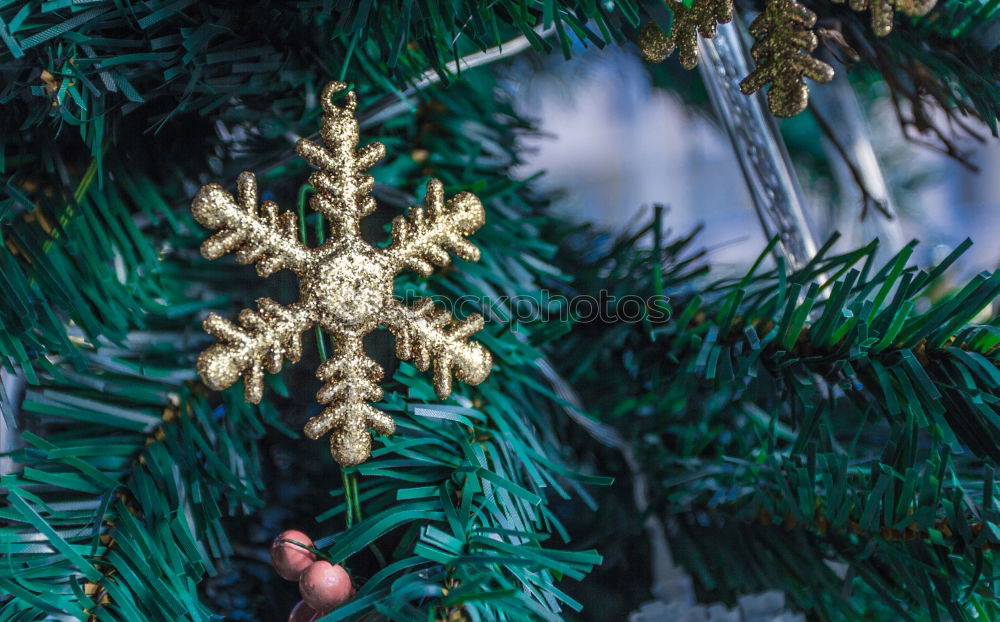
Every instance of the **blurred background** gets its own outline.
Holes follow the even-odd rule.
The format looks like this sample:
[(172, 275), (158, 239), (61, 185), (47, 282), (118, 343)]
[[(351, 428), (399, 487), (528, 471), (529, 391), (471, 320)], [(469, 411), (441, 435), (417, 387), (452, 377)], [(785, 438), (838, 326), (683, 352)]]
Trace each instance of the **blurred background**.
[[(683, 73), (672, 61), (660, 66), (647, 64), (634, 47), (599, 50), (578, 50), (569, 62), (558, 56), (518, 58), (506, 71), (506, 84), (523, 114), (536, 120), (543, 134), (527, 138), (525, 173), (545, 169), (539, 186), (559, 196), (555, 207), (571, 217), (619, 230), (648, 216), (654, 203), (669, 207), (666, 225), (679, 235), (704, 222), (701, 243), (712, 250), (713, 262), (739, 267), (750, 263), (765, 243), (746, 185), (735, 182), (741, 178), (739, 163), (722, 128), (715, 121), (706, 99), (698, 99), (698, 72)], [(953, 272), (953, 279), (1000, 265), (1000, 142), (979, 123), (981, 141), (967, 136), (956, 139), (965, 163), (929, 147), (906, 140), (885, 93), (862, 85), (857, 95), (898, 216), (891, 220), (871, 208), (862, 219), (863, 201), (849, 170), (831, 144), (810, 128), (809, 111), (781, 124), (802, 187), (815, 238), (822, 243), (835, 229), (844, 235), (837, 247), (843, 249), (867, 242), (877, 235), (890, 247), (917, 238), (916, 260), (923, 263), (939, 259), (968, 236), (976, 240)], [(825, 88), (812, 88), (812, 100), (821, 106)]]

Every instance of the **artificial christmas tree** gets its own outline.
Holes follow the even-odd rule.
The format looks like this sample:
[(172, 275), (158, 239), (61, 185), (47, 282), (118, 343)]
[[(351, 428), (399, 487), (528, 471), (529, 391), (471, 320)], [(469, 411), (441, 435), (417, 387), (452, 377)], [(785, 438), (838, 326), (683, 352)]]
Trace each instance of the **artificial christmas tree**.
[[(778, 601), (766, 620), (1000, 619), (992, 561), (998, 542), (993, 472), (1000, 455), (1000, 331), (990, 308), (1000, 291), (1000, 277), (986, 272), (950, 288), (944, 278), (966, 244), (928, 268), (913, 265), (911, 244), (881, 260), (878, 242), (840, 251), (809, 233), (790, 173), (770, 170), (789, 155), (758, 94), (744, 96), (737, 85), (751, 73), (772, 76), (770, 52), (756, 70), (740, 50), (754, 16), (804, 50), (836, 55), (864, 97), (882, 87), (903, 129), (958, 158), (958, 134), (996, 129), (1000, 100), (997, 3), (945, 1), (892, 7), (803, 0), (792, 13), (759, 3), (718, 4), (694, 23), (700, 4), (653, 1), (411, 2), (0, 2), (0, 236), (0, 339), (4, 449), (0, 522), (0, 617), (11, 620), (261, 620), (299, 618), (386, 620), (622, 619), (628, 615), (751, 616), (750, 609)], [(574, 55), (582, 46), (632, 46), (645, 38), (677, 38), (687, 67), (696, 64), (744, 166), (762, 220), (775, 234), (756, 262), (733, 276), (715, 276), (695, 236), (665, 237), (662, 210), (649, 226), (613, 240), (562, 219), (516, 170), (523, 161), (520, 136), (532, 130), (490, 68), (517, 53)], [(307, 277), (273, 249), (243, 248), (269, 278), (220, 255), (261, 242), (229, 221), (240, 208), (296, 250), (321, 247), (346, 226), (359, 246), (386, 253), (453, 209), (468, 215), (445, 238), (460, 259), (428, 278), (404, 270), (387, 286), (398, 299), (452, 301), (458, 324), (449, 335), (480, 342), (454, 387), (398, 360), (450, 352), (398, 327), (395, 344), (377, 334), (348, 340), (362, 373), (335, 367), (345, 346), (319, 331), (297, 331), (251, 357), (229, 353), (208, 387), (198, 375), (198, 356), (279, 324)], [(311, 141), (324, 116), (343, 112), (326, 86), (350, 97), (350, 150), (359, 133), (386, 145), (357, 152), (374, 202), (348, 201), (337, 210), (322, 207), (343, 185), (325, 148)], [(315, 403), (317, 367), (354, 397), (349, 410), (371, 414), (339, 466), (297, 432), (311, 420), (345, 424)], [(618, 317), (522, 319), (497, 300), (543, 301), (553, 291), (569, 296), (608, 293), (646, 300), (635, 322)], [(299, 607), (299, 584), (276, 578), (269, 549), (274, 534), (295, 528), (311, 535), (309, 599), (325, 581), (339, 592)], [(793, 158), (841, 129), (804, 105), (798, 73), (768, 88), (807, 131), (787, 135)], [(672, 86), (693, 107), (708, 105), (702, 84), (678, 78)], [(445, 262), (438, 246), (399, 264), (422, 271)], [(220, 320), (262, 298), (273, 300), (238, 325)], [(205, 225), (222, 232), (202, 257)], [(425, 307), (427, 325), (450, 318)], [(285, 217), (268, 205), (295, 205)], [(342, 407), (336, 386), (323, 394)]]

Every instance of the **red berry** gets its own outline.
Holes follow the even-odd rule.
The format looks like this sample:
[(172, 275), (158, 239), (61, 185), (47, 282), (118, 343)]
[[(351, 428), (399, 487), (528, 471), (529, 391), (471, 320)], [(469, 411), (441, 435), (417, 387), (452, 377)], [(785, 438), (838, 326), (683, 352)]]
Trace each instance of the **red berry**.
[(352, 590), (352, 584), (349, 576), (342, 566), (331, 564), (323, 559), (313, 563), (302, 572), (299, 581), (300, 594), (305, 602), (314, 609), (318, 611), (327, 611), (344, 603), (350, 599)]
[(292, 581), (298, 580), (302, 572), (317, 559), (316, 554), (304, 547), (313, 546), (313, 542), (305, 533), (295, 530), (286, 530), (277, 536), (272, 543), (270, 550), (273, 565), (280, 577)]

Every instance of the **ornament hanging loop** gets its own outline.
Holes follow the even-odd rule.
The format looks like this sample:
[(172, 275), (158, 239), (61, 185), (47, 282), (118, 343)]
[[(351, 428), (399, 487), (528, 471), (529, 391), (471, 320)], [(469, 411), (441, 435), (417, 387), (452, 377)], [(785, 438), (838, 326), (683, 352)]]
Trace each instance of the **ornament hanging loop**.
[(356, 93), (352, 91), (345, 94), (345, 102), (343, 106), (337, 106), (333, 101), (333, 96), (345, 90), (348, 86), (346, 83), (338, 81), (332, 81), (325, 86), (320, 97), (321, 106), (326, 114), (334, 114), (340, 110), (346, 110), (353, 113), (356, 109), (357, 103)]

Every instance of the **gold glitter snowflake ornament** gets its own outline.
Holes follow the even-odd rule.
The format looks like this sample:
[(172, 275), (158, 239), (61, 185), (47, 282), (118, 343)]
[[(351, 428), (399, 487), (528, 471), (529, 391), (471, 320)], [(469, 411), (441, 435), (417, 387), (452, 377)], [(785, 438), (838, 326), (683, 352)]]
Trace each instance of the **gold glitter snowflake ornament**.
[[(926, 15), (936, 6), (938, 0), (846, 0), (850, 9), (860, 12), (870, 8), (871, 14), (871, 23), (873, 30), (877, 36), (886, 36), (892, 31), (895, 9), (912, 17), (918, 17)], [(845, 0), (833, 0), (838, 3), (844, 3)]]
[(673, 15), (672, 32), (668, 37), (653, 21), (645, 24), (640, 33), (639, 48), (647, 61), (657, 63), (666, 59), (678, 47), (681, 66), (685, 69), (690, 70), (697, 66), (699, 57), (697, 38), (699, 34), (706, 39), (715, 37), (718, 25), (730, 22), (733, 18), (734, 8), (733, 0), (693, 0), (690, 6), (679, 0), (665, 0)]
[(360, 464), (371, 455), (370, 427), (385, 436), (394, 432), (393, 418), (369, 405), (383, 397), (378, 383), (384, 371), (363, 352), (362, 336), (383, 325), (396, 336), (396, 356), (426, 371), (433, 359), (434, 389), (442, 400), (451, 393), (452, 372), (460, 381), (477, 385), (488, 376), (493, 360), (482, 344), (467, 339), (484, 326), (482, 317), (475, 314), (458, 323), (427, 298), (407, 307), (393, 296), (393, 278), (406, 268), (428, 277), (435, 267), (449, 264), (449, 250), (467, 261), (478, 261), (480, 250), (465, 238), (484, 224), (485, 212), (479, 199), (466, 191), (446, 201), (440, 180), (429, 180), (424, 207), (415, 207), (392, 222), (392, 244), (384, 249), (371, 246), (360, 237), (360, 220), (373, 212), (377, 204), (370, 195), (375, 179), (364, 172), (385, 155), (385, 147), (377, 142), (358, 149), (359, 129), (355, 116), (356, 98), (353, 92), (346, 93), (344, 106), (335, 105), (330, 98), (347, 86), (333, 81), (322, 93), (323, 116), (320, 134), (325, 146), (302, 139), (295, 148), (298, 154), (318, 168), (308, 179), (317, 192), (309, 204), (332, 224), (329, 240), (315, 248), (306, 247), (297, 237), (298, 218), (292, 212), (281, 212), (271, 200), (259, 205), (255, 175), (245, 172), (239, 176), (235, 198), (216, 183), (202, 187), (193, 201), (192, 212), (199, 224), (219, 232), (202, 244), (202, 255), (211, 260), (236, 250), (239, 263), (255, 262), (258, 274), (263, 277), (285, 268), (298, 274), (300, 285), (300, 300), (285, 307), (265, 297), (257, 300), (257, 310), (243, 309), (235, 324), (213, 313), (204, 320), (204, 329), (220, 341), (200, 354), (197, 371), (210, 389), (223, 390), (244, 376), (246, 400), (258, 404), (262, 398), (264, 370), (277, 374), (285, 358), (296, 363), (301, 356), (301, 333), (317, 325), (330, 335), (334, 344), (333, 356), (318, 367), (316, 376), (325, 382), (316, 397), (327, 408), (307, 422), (303, 432), (314, 440), (330, 431), (331, 454), (341, 465)]
[(834, 76), (833, 68), (826, 63), (811, 56), (818, 44), (817, 35), (812, 31), (817, 19), (815, 13), (795, 0), (767, 0), (763, 12), (755, 18), (749, 27), (749, 32), (756, 40), (751, 49), (751, 55), (757, 64), (752, 73), (741, 81), (740, 88), (744, 94), (750, 95), (770, 83), (767, 95), (769, 108), (775, 116), (786, 118), (800, 114), (807, 106), (809, 90), (803, 79), (808, 78), (821, 83), (829, 82)]

